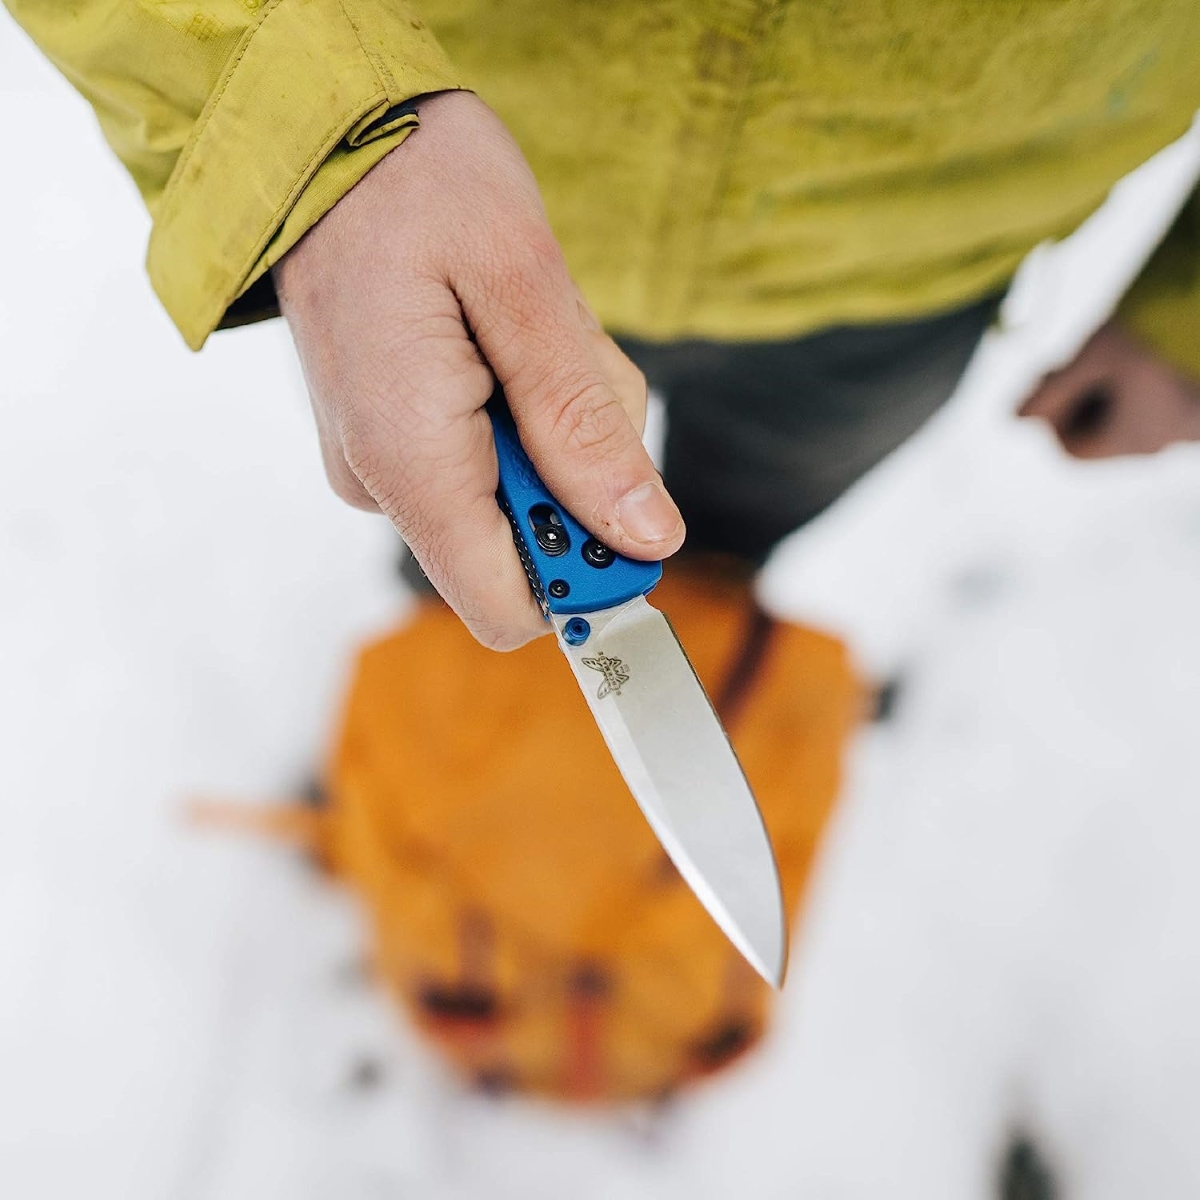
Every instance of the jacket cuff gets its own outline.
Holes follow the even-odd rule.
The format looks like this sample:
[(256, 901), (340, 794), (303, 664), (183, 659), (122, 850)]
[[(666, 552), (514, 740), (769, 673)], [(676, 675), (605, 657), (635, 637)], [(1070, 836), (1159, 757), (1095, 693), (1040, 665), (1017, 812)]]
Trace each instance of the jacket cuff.
[(1190, 199), (1168, 234), (1122, 301), (1117, 312), (1118, 318), (1133, 335), (1156, 350), (1182, 373), (1200, 383), (1200, 193)]
[[(266, 272), (304, 233), (392, 149), (418, 126), (416, 110), (406, 102), (417, 96), (463, 86), (430, 33), (407, 4), (389, 0), (269, 0), (233, 55), (177, 160), (162, 196), (156, 204), (146, 266), (155, 290), (190, 347), (198, 350), (227, 314), (232, 325), (277, 312)], [(228, 311), (243, 294), (247, 303)]]

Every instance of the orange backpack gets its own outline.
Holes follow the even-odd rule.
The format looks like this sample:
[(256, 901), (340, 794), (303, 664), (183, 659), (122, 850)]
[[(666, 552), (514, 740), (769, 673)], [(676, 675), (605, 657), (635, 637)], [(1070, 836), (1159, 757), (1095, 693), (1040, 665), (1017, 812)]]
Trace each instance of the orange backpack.
[[(576, 1100), (658, 1097), (724, 1066), (751, 1046), (764, 1029), (770, 993), (724, 938), (666, 858), (615, 768), (565, 661), (549, 636), (507, 656), (481, 649), (442, 603), (430, 598), (394, 633), (364, 648), (356, 664), (319, 810), (274, 814), (269, 823), (298, 830), (331, 872), (361, 897), (370, 919), (374, 970), (421, 1030), (478, 1086)], [(843, 645), (826, 635), (767, 617), (755, 604), (747, 581), (712, 569), (671, 564), (654, 600), (669, 616), (725, 724), (760, 803), (776, 851), (789, 913), (795, 915), (817, 842), (837, 793), (842, 749), (861, 709), (861, 694)]]

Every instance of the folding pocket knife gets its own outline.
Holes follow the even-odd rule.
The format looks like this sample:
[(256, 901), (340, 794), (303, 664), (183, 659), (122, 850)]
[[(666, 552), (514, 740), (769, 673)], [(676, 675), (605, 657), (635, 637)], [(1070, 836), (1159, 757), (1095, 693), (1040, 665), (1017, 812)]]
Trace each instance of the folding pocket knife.
[(489, 405), (499, 465), (498, 501), (507, 515), (533, 591), (566, 656), (616, 764), (655, 834), (685, 881), (736, 948), (764, 979), (777, 988), (782, 983), (787, 953), (786, 922), (776, 861), (759, 809), (721, 723), (666, 617), (645, 599), (662, 576), (661, 563), (634, 561), (614, 552), (584, 529), (546, 488), (523, 449), (508, 407), (498, 394)]

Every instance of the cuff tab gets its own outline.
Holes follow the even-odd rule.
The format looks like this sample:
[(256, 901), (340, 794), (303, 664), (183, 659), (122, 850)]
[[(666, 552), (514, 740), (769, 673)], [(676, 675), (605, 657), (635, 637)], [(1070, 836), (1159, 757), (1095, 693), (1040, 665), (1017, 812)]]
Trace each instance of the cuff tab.
[(385, 106), (382, 111), (369, 113), (353, 126), (346, 136), (346, 143), (353, 148), (358, 148), (378, 138), (386, 136), (403, 128), (414, 128), (419, 124), (415, 100), (411, 100), (397, 105)]
[[(354, 23), (339, 0), (269, 0), (260, 19), (241, 41), (195, 125), (156, 207), (146, 266), (153, 286), (190, 347), (198, 350), (237, 299), (386, 153), (418, 125), (410, 98), (458, 86), (440, 49), (428, 31), (405, 20), (404, 36), (384, 38), (391, 56), (384, 83), (370, 46), (364, 47), (362, 32), (378, 23), (388, 35), (408, 6), (396, 0), (360, 0)], [(311, 203), (306, 193), (318, 172), (323, 181)]]

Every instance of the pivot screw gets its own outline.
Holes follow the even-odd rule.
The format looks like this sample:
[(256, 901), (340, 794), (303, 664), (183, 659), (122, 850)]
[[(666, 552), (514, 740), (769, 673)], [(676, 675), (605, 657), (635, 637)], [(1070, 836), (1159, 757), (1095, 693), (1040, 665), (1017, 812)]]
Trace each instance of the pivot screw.
[(570, 538), (558, 512), (550, 504), (539, 504), (530, 509), (529, 515), (535, 540), (543, 552), (550, 556), (555, 557), (565, 554), (570, 546)]
[(585, 642), (590, 635), (590, 625), (584, 618), (576, 617), (568, 621), (563, 628), (563, 638), (569, 645), (576, 646)]
[(535, 530), (535, 538), (538, 544), (545, 553), (555, 557), (565, 553), (569, 546), (569, 541), (566, 531), (562, 526), (547, 523), (539, 526)]
[(582, 553), (585, 560), (593, 567), (602, 569), (611, 565), (615, 560), (615, 554), (610, 548), (593, 538), (589, 538), (582, 547)]

